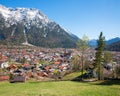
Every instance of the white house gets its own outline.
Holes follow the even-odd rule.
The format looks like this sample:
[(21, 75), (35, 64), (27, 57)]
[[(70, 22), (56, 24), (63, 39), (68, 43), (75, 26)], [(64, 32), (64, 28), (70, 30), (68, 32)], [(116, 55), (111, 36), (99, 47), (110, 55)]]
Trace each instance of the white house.
[(5, 68), (9, 67), (9, 63), (7, 62), (3, 62), (2, 64), (1, 62), (0, 68)]

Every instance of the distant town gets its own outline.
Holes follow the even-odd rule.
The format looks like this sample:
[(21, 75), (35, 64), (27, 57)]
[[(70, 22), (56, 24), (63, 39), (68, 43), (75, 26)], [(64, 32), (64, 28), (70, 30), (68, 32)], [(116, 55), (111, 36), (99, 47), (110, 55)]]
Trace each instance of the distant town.
[[(72, 63), (74, 62), (73, 57), (77, 56), (75, 55), (81, 56), (81, 52), (79, 50), (75, 49), (55, 48), (52, 49), (48, 48), (32, 47), (28, 46), (9, 46), (1, 45), (0, 48), (0, 81), (6, 80), (10, 80), (12, 77), (12, 81), (10, 82), (19, 81), (25, 82), (27, 80), (33, 79), (39, 81), (44, 81), (59, 80), (63, 80), (63, 78), (64, 76), (73, 72), (76, 71), (75, 67), (76, 65)], [(104, 73), (105, 77), (112, 77), (114, 67), (118, 64), (120, 64), (120, 52), (112, 52), (112, 58), (114, 63), (116, 63), (117, 64), (108, 63), (104, 67)], [(89, 70), (87, 70), (89, 67), (89, 69), (94, 65), (92, 65), (94, 61), (95, 57), (95, 50), (91, 48), (88, 48), (84, 55), (86, 62), (86, 67), (87, 73), (89, 73)], [(78, 67), (79, 69), (77, 70), (81, 70), (81, 66), (81, 62), (79, 62)], [(15, 76), (17, 77), (13, 79), (14, 76), (15, 77)]]

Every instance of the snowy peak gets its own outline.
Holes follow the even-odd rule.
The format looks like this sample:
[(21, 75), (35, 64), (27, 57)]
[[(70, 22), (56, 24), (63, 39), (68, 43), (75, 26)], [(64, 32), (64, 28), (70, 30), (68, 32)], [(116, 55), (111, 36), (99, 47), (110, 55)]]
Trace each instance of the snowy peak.
[[(4, 6), (0, 5), (0, 13), (3, 17), (5, 21), (6, 21), (10, 24), (12, 25), (17, 23), (18, 22), (19, 22), (23, 21), (21, 22), (25, 21), (25, 23), (30, 24), (36, 24), (37, 21), (39, 23), (40, 20), (42, 24), (46, 24), (50, 22), (50, 20), (46, 17), (48, 16), (46, 16), (38, 10), (37, 9), (27, 8), (14, 8), (16, 9), (12, 8), (7, 8)], [(11, 23), (12, 21), (12, 24)]]
[(0, 6), (0, 14), (2, 14), (6, 19), (10, 17), (10, 10), (7, 8), (1, 5)]
[[(19, 16), (19, 15), (21, 15), (21, 17), (23, 17), (22, 19), (24, 19), (25, 16), (27, 19), (32, 20), (36, 18), (38, 18), (42, 20), (45, 20), (46, 23), (48, 23), (49, 20), (48, 19), (45, 15), (40, 12), (39, 10), (36, 9), (32, 9), (32, 8), (18, 8), (16, 10), (13, 11), (15, 15)], [(17, 14), (18, 14), (18, 15)]]

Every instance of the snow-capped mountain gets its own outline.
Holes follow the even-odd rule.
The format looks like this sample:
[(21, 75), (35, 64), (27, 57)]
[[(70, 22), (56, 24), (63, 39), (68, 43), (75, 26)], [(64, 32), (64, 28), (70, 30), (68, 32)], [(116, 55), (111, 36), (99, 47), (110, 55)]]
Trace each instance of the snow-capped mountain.
[(2, 42), (12, 44), (10, 43), (17, 44), (25, 44), (29, 43), (37, 46), (50, 47), (75, 47), (76, 44), (75, 44), (78, 39), (76, 35), (71, 34), (63, 28), (58, 24), (57, 24), (53, 21), (49, 20), (46, 15), (45, 15), (40, 11), (36, 9), (32, 8), (8, 8), (2, 5), (0, 5), (0, 41)]
[(37, 26), (41, 25), (39, 24), (39, 20), (43, 25), (45, 25), (50, 22), (48, 18), (38, 10), (34, 9), (24, 8), (17, 8), (15, 9), (11, 8), (7, 8), (1, 5), (0, 6), (0, 12), (4, 18), (4, 20), (7, 22), (5, 23), (9, 25), (8, 26), (15, 24), (17, 24), (17, 22), (21, 22), (22, 23), (23, 22), (25, 26), (28, 26), (36, 24)]

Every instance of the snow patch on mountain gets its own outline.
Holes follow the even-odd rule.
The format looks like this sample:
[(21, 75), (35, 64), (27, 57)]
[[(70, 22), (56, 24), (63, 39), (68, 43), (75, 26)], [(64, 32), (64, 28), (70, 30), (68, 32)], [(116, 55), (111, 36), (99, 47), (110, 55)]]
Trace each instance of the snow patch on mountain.
[(6, 19), (10, 17), (10, 13), (9, 9), (1, 5), (0, 6), (0, 12)]
[(48, 16), (46, 16), (39, 11), (40, 10), (29, 8), (17, 8), (15, 9), (11, 8), (7, 8), (4, 6), (0, 5), (0, 14), (2, 14), (2, 17), (3, 15), (5, 21), (7, 21), (7, 25), (8, 24), (12, 25), (17, 23), (18, 22), (24, 22), (26, 26), (27, 25), (33, 25), (37, 24), (39, 27), (40, 23), (40, 22), (45, 26), (48, 24), (46, 23), (52, 22), (46, 17)]

